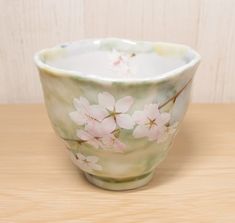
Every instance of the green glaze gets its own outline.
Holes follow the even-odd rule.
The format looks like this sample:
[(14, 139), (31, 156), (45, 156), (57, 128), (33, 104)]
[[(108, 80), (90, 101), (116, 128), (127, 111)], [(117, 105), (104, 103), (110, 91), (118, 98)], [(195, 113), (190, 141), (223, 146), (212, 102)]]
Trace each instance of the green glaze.
[[(158, 78), (128, 81), (124, 80), (112, 80), (86, 76), (77, 72), (66, 71), (51, 67), (46, 64), (47, 59), (61, 54), (68, 49), (69, 44), (61, 45), (51, 49), (41, 51), (35, 56), (35, 60), (40, 72), (40, 77), (44, 94), (45, 102), (50, 120), (55, 131), (65, 142), (70, 155), (75, 164), (79, 166), (86, 174), (86, 178), (92, 183), (103, 188), (113, 190), (119, 190), (132, 189), (147, 184), (152, 177), (153, 172), (160, 162), (165, 158), (186, 111), (188, 105), (191, 86), (193, 76), (199, 62), (199, 55), (188, 47), (174, 44), (139, 42), (134, 46), (130, 45), (129, 49), (123, 39), (102, 39), (99, 45), (100, 49), (105, 50), (122, 49), (124, 44), (126, 50), (132, 52), (138, 52), (142, 50), (145, 52), (156, 52), (164, 56), (168, 56), (174, 54), (185, 56), (186, 52), (190, 51), (194, 57), (184, 68), (176, 69), (169, 73)], [(79, 138), (78, 131), (84, 131), (86, 124), (80, 125), (71, 119), (71, 115), (76, 109), (74, 105), (74, 100), (78, 100), (82, 96), (92, 105), (99, 105), (99, 96), (105, 92), (113, 96), (116, 101), (127, 97), (131, 98), (133, 102), (127, 112), (124, 113), (133, 118), (136, 111), (143, 112), (146, 105), (157, 104), (161, 114), (165, 113), (171, 118), (164, 125), (164, 129), (174, 126), (174, 131), (168, 135), (163, 141), (153, 140), (149, 140), (147, 136), (138, 138), (134, 137), (134, 132), (138, 125), (136, 122), (131, 129), (120, 128), (117, 123), (116, 129), (111, 134), (126, 146), (120, 150), (115, 149), (111, 146), (101, 146), (97, 148), (86, 141)], [(92, 44), (92, 40), (85, 40), (75, 44)]]

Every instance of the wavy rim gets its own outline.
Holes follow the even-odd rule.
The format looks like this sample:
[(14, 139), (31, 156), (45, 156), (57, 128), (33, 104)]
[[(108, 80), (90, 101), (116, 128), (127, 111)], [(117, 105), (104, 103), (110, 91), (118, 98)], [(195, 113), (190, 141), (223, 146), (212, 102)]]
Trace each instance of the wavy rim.
[[(157, 82), (161, 82), (181, 75), (184, 71), (196, 66), (200, 62), (201, 58), (199, 54), (194, 50), (190, 47), (186, 45), (166, 42), (162, 42), (140, 41), (133, 41), (128, 39), (114, 38), (101, 38), (99, 39), (86, 39), (74, 42), (60, 44), (54, 47), (44, 49), (38, 52), (34, 56), (34, 61), (39, 69), (49, 72), (56, 76), (70, 76), (83, 79), (83, 80), (99, 82), (114, 83), (134, 83), (151, 82), (149, 83)], [(149, 44), (153, 46), (156, 45), (165, 45), (188, 49), (194, 56), (194, 58), (184, 65), (165, 73), (160, 74), (162, 75), (157, 75), (153, 77), (145, 78), (138, 78), (122, 79), (118, 78), (118, 79), (103, 77), (92, 74), (85, 74), (79, 71), (66, 70), (49, 65), (43, 62), (42, 57), (45, 54), (53, 50), (61, 49), (61, 46), (69, 44), (73, 44), (77, 45), (81, 44), (86, 43), (96, 44), (102, 41), (111, 41), (122, 42), (132, 44)]]

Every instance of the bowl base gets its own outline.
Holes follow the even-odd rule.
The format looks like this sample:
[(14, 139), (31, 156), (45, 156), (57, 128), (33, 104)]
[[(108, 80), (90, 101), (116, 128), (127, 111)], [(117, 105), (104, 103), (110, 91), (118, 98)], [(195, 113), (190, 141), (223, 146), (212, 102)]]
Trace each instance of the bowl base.
[(145, 185), (152, 179), (154, 172), (153, 170), (152, 172), (139, 176), (131, 178), (119, 179), (110, 178), (100, 177), (86, 173), (85, 174), (86, 179), (91, 183), (101, 188), (109, 190), (114, 190), (116, 191), (133, 189), (144, 186)]

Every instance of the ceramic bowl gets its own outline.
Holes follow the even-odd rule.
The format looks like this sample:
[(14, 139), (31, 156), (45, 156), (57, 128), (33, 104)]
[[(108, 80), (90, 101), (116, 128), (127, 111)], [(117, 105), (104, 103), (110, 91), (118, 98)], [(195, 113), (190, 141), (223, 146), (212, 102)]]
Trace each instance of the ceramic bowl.
[[(134, 41), (112, 38), (85, 40), (59, 45), (53, 48), (42, 50), (35, 55), (35, 61), (40, 73), (40, 77), (44, 95), (45, 103), (53, 128), (66, 144), (70, 156), (75, 165), (83, 171), (88, 181), (102, 188), (113, 190), (124, 190), (136, 188), (144, 185), (150, 181), (157, 166), (166, 157), (181, 123), (188, 106), (193, 77), (200, 60), (199, 54), (189, 47), (184, 45), (159, 42), (152, 42)], [(178, 58), (184, 61), (182, 65), (172, 68), (171, 64), (159, 63), (159, 66), (164, 72), (151, 76), (145, 75), (140, 78), (111, 78), (93, 73), (85, 74), (77, 69), (51, 65), (50, 61), (63, 61), (63, 59), (81, 52), (91, 52), (95, 50), (122, 52), (131, 55), (141, 53), (155, 53), (163, 59), (172, 58)], [(90, 61), (91, 68), (95, 61)]]

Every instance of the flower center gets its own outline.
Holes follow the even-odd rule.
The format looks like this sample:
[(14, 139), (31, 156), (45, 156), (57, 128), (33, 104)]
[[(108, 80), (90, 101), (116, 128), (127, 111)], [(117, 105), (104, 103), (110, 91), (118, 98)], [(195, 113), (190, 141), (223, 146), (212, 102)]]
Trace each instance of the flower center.
[(113, 117), (116, 122), (116, 116), (122, 113), (120, 112), (116, 112), (115, 107), (114, 108), (112, 111), (108, 110), (107, 110), (109, 114), (109, 116), (108, 114), (105, 118)]
[(148, 122), (146, 124), (150, 130), (153, 126), (157, 126), (157, 124), (156, 119), (152, 119), (148, 118)]
[(100, 141), (102, 137), (98, 136), (95, 136), (94, 139)]

